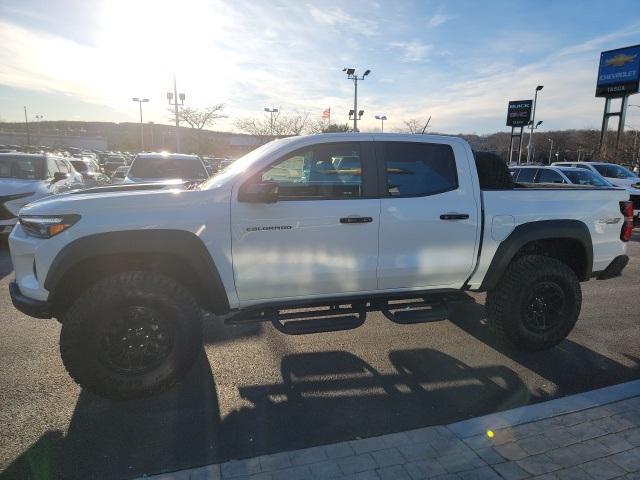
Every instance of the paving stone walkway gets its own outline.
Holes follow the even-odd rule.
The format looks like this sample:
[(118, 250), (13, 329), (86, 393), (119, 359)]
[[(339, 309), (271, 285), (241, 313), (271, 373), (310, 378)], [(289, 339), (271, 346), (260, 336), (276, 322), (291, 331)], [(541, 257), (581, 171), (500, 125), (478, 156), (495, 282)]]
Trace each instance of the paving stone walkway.
[(572, 412), (477, 433), (455, 425), (430, 427), (300, 450), (279, 453), (144, 478), (151, 480), (211, 480), (218, 479), (287, 480), (310, 479), (401, 480), (435, 479), (440, 480), (489, 480), (494, 479), (517, 480), (532, 478), (539, 480), (606, 480), (611, 479), (640, 480), (640, 394), (634, 397)]

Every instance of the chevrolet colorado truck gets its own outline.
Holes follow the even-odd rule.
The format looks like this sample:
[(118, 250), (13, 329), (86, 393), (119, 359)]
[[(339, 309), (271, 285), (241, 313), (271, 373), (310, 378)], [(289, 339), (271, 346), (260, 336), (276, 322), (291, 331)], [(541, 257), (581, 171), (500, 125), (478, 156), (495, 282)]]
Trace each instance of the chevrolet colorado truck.
[(152, 184), (101, 187), (54, 196), (25, 206), (9, 239), (15, 277), (9, 289), (16, 309), (37, 318), (56, 318), (61, 322), (60, 353), (70, 375), (83, 387), (109, 398), (132, 398), (165, 389), (184, 376), (202, 349), (202, 315), (208, 310), (228, 323), (269, 322), (283, 334), (334, 332), (362, 326), (368, 312), (380, 311), (392, 322), (407, 324), (447, 319), (452, 304), (468, 297), (464, 291), (487, 292), (486, 305), (488, 320), (498, 338), (513, 348), (530, 351), (550, 348), (567, 337), (581, 311), (581, 281), (619, 276), (628, 261), (625, 242), (631, 237), (633, 208), (626, 191), (612, 187), (601, 188), (575, 185), (514, 184), (505, 165), (490, 154), (474, 153), (464, 140), (447, 136), (351, 133), (295, 137), (273, 141), (251, 152), (200, 185), (183, 188), (159, 188)]

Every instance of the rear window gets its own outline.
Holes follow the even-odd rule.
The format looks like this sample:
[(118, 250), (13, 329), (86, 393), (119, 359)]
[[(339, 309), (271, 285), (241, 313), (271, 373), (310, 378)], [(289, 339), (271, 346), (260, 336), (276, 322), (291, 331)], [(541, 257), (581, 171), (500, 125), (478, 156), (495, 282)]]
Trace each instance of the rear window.
[(533, 183), (537, 169), (533, 168), (523, 168), (522, 170), (521, 168), (517, 178), (517, 182), (522, 183)]
[(388, 195), (393, 196), (422, 196), (440, 193), (456, 189), (458, 185), (457, 171), (453, 152), (450, 145), (410, 142), (385, 142), (383, 147), (386, 166)]
[(36, 157), (24, 157), (17, 156), (13, 157), (0, 157), (0, 178), (9, 178), (31, 180), (37, 180), (44, 179), (46, 170), (45, 165), (45, 159)]
[(137, 157), (130, 168), (129, 173), (130, 177), (145, 179), (204, 179), (208, 177), (206, 170), (200, 159), (161, 157)]
[(563, 172), (568, 179), (574, 184), (584, 185), (601, 186), (609, 186), (609, 184), (605, 181), (591, 172), (591, 171), (581, 169), (579, 170), (563, 170)]
[(538, 181), (540, 183), (564, 183), (564, 180), (561, 175), (556, 172), (552, 170), (546, 169), (542, 169), (539, 176)]

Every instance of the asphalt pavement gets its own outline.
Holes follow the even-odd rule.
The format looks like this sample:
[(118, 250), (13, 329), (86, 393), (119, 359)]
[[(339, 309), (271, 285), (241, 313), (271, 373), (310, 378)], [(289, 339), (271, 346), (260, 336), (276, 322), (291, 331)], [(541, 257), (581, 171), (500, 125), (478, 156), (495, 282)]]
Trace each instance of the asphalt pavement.
[(640, 378), (640, 233), (628, 244), (631, 261), (622, 277), (604, 282), (594, 280), (583, 284), (584, 301), (581, 317), (569, 338), (552, 350), (530, 354), (499, 349), (487, 327), (482, 295), (475, 295), (477, 303), (460, 307), (450, 320), (406, 326), (395, 325), (378, 314), (370, 314), (364, 326), (353, 331), (302, 336), (284, 336), (268, 325), (226, 327), (211, 318), (205, 329), (206, 350), (186, 380), (169, 392), (136, 401), (116, 402), (102, 399), (78, 388), (66, 374), (58, 353), (59, 324), (54, 320), (36, 320), (21, 314), (11, 306), (7, 286), (13, 275), (6, 243), (0, 246), (0, 478), (128, 478), (288, 450), (314, 446), (452, 422)]

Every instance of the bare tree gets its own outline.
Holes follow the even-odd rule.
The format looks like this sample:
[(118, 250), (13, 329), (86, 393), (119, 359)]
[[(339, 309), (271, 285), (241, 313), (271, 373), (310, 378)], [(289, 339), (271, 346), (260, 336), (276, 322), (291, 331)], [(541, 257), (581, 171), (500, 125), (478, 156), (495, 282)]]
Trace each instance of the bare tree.
[(226, 116), (221, 113), (224, 109), (225, 105), (221, 103), (208, 106), (201, 109), (189, 107), (184, 107), (179, 110), (178, 120), (185, 123), (191, 127), (196, 133), (197, 150), (201, 155), (201, 132), (205, 127), (213, 125), (217, 119), (226, 118)]
[(309, 112), (290, 114), (283, 114), (279, 111), (273, 115), (273, 120), (267, 115), (262, 118), (245, 118), (237, 120), (235, 124), (238, 129), (252, 135), (265, 137), (274, 136), (296, 136), (308, 132), (313, 134), (317, 126), (309, 121)]
[(421, 121), (415, 118), (410, 118), (412, 119), (406, 120), (403, 122), (405, 126), (409, 133), (414, 134), (421, 133), (422, 129), (423, 129), (423, 125)]
[(183, 107), (179, 112), (179, 120), (183, 121), (189, 125), (190, 127), (201, 131), (204, 127), (213, 125), (217, 119), (227, 117), (221, 113), (226, 106), (222, 103), (209, 106), (202, 109), (187, 107)]

